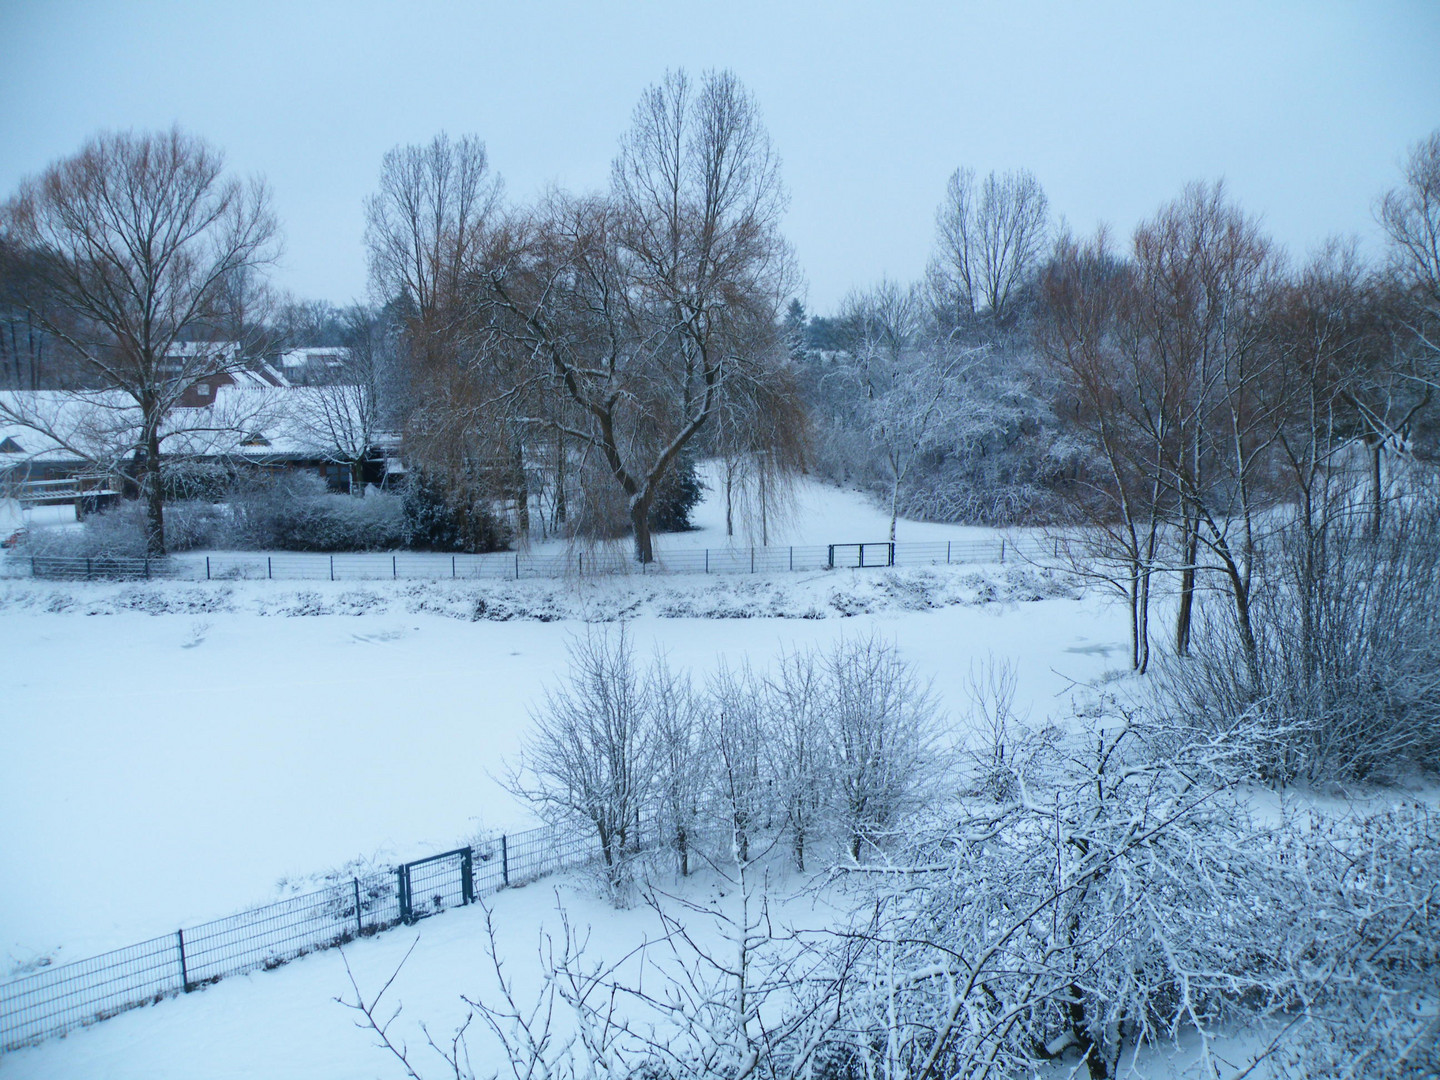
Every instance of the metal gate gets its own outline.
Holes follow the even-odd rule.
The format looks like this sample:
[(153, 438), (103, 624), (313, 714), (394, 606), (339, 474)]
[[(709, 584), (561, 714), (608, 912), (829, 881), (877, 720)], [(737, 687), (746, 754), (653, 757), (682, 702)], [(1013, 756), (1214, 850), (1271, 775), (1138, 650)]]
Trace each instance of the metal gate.
[(828, 545), (828, 568), (833, 569), (837, 567), (849, 568), (886, 567), (895, 566), (895, 544), (891, 542), (873, 542), (871, 543), (839, 544)]
[(400, 919), (408, 924), (451, 907), (468, 905), (475, 900), (472, 848), (465, 847), (404, 864), (396, 869)]

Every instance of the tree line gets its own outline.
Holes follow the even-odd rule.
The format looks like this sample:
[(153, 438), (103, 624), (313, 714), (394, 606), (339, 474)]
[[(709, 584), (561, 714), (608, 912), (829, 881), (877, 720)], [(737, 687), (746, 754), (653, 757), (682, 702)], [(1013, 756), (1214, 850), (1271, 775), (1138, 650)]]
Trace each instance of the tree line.
[[(167, 418), (186, 389), (281, 343), (349, 344), (353, 362), (326, 381), (358, 389), (325, 411), (352, 468), (379, 428), (403, 432), (406, 461), (475, 545), (525, 541), (532, 533), (632, 539), (637, 560), (653, 560), (652, 529), (676, 524), (696, 497), (695, 460), (717, 460), (731, 529), (741, 518), (762, 544), (800, 471), (871, 489), (899, 516), (995, 524), (1085, 523), (1095, 544), (1087, 554), (1132, 603), (1136, 667), (1148, 664), (1150, 591), (1155, 574), (1175, 572), (1182, 598), (1173, 642), (1188, 648), (1193, 596), (1212, 568), (1222, 576), (1245, 641), (1261, 518), (1341, 476), (1340, 461), (1367, 455), (1372, 516), (1382, 518), (1393, 465), (1428, 460), (1434, 442), (1440, 134), (1414, 147), (1401, 180), (1376, 206), (1389, 245), (1383, 263), (1367, 265), (1352, 242), (1336, 241), (1294, 266), (1220, 185), (1192, 184), (1118, 245), (1105, 230), (1087, 239), (1056, 228), (1044, 189), (1029, 171), (952, 174), (936, 214), (934, 253), (923, 280), (856, 289), (827, 317), (805, 312), (800, 274), (779, 226), (788, 199), (758, 103), (731, 73), (669, 73), (641, 96), (600, 192), (552, 192), (515, 206), (474, 135), (394, 148), (384, 156), (364, 229), (373, 302), (344, 310), (275, 297), (264, 282), (280, 235), (264, 181), (228, 176), (218, 151), (185, 132), (104, 134), (22, 186), (0, 214), (0, 373), (9, 387), (104, 389), (139, 418), (133, 442), (114, 463), (146, 497), (150, 549), (163, 551)], [(193, 342), (240, 342), (240, 350), (174, 348)]]

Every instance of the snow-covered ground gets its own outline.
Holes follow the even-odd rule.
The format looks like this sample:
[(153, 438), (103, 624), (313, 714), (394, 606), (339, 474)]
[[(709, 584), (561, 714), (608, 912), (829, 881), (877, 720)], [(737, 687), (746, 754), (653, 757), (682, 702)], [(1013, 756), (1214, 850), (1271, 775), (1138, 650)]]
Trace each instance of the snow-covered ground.
[[(524, 828), (534, 820), (496, 779), (518, 748), (541, 689), (563, 671), (566, 642), (587, 620), (627, 617), (641, 656), (660, 649), (701, 678), (723, 659), (768, 665), (780, 652), (874, 631), (894, 641), (955, 718), (965, 714), (968, 671), (991, 656), (1016, 664), (1021, 707), (1036, 717), (1066, 712), (1073, 689), (1125, 664), (1124, 612), (1031, 567), (821, 572), (734, 579), (683, 577), (565, 582), (310, 584), (271, 582), (119, 585), (12, 582), (0, 587), (0, 664), (3, 668), (0, 931), (9, 969), (47, 957), (58, 964), (266, 901), (292, 881), (361, 858), (384, 862), (450, 848), (480, 828)], [(5, 1058), (3, 1072), (18, 1077), (351, 1077), (394, 1073), (333, 998), (350, 990), (339, 955), (329, 952), (126, 1015)], [(397, 986), (410, 1019), (444, 1032), (480, 973), (481, 920), (471, 911), (422, 923), (418, 946)], [(807, 484), (799, 512), (772, 543), (884, 538), (887, 516), (854, 494)], [(508, 942), (527, 955), (554, 899), (550, 882), (495, 897)], [(634, 941), (645, 913), (617, 913), (590, 897), (582, 881), (558, 883), (581, 919), (604, 924), (602, 942)], [(361, 981), (372, 986), (395, 966), (417, 932), (397, 931), (346, 949)], [(702, 530), (669, 541), (723, 544), (723, 515), (712, 494), (698, 515)], [(966, 538), (975, 531), (901, 522), (900, 539)]]

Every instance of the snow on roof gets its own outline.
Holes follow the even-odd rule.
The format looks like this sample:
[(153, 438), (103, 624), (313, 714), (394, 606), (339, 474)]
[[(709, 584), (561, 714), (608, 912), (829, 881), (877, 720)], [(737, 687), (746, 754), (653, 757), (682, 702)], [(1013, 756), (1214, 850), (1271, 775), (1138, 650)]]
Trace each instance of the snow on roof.
[[(283, 380), (277, 385), (255, 372), (251, 378), (217, 387), (212, 405), (174, 409), (162, 427), (162, 452), (170, 456), (248, 459), (258, 461), (292, 458), (329, 458), (358, 448), (337, 443), (366, 441), (388, 447), (398, 446), (398, 435), (374, 433), (358, 420), (364, 395), (355, 387), (293, 387)], [(20, 450), (5, 452), (0, 468), (30, 462), (69, 465), (90, 461), (104, 465), (117, 463), (134, 452), (140, 436), (140, 411), (131, 398), (119, 391), (0, 391), (0, 445), (13, 442)]]
[(290, 385), (288, 378), (270, 364), (262, 362), (251, 368), (241, 368), (228, 372), (237, 385), (244, 386), (265, 386), (286, 387)]
[(282, 354), (280, 358), (281, 366), (285, 368), (297, 368), (315, 365), (331, 367), (343, 365), (350, 358), (350, 350), (345, 347), (331, 346), (333, 347), (302, 347), (289, 350)]

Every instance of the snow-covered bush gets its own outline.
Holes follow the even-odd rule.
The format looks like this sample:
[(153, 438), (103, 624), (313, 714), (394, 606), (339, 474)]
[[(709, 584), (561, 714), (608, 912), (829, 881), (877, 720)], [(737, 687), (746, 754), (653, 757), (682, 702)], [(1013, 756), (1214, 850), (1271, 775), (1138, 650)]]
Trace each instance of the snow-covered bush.
[(1376, 534), (1368, 514), (1343, 502), (1309, 525), (1299, 519), (1287, 523), (1269, 540), (1249, 613), (1256, 637), (1258, 682), (1235, 659), (1242, 647), (1233, 619), (1217, 616), (1201, 620), (1193, 658), (1168, 664), (1172, 712), (1208, 719), (1219, 729), (1245, 721), (1263, 741), (1256, 767), (1272, 781), (1390, 777), (1415, 765), (1432, 769), (1440, 765), (1440, 491), (1415, 492), (1389, 506), (1384, 527)]
[[(1065, 1060), (1095, 1077), (1118, 1076), (1121, 1059), (1145, 1046), (1197, 1036), (1203, 1075), (1222, 1075), (1208, 1042), (1224, 1024), (1273, 1020), (1296, 1075), (1425, 1076), (1438, 1005), (1431, 976), (1440, 957), (1440, 840), (1433, 813), (1414, 807), (1343, 820), (1283, 811), (1279, 823), (1255, 821), (1234, 778), (1244, 774), (1255, 746), (1241, 734), (1178, 736), (1173, 727), (1109, 705), (1084, 718), (1078, 731), (1005, 725), (1006, 754), (979, 753), (971, 785), (957, 804), (912, 821), (913, 842), (884, 866), (854, 873), (867, 947), (848, 997), (851, 1051), (872, 1075), (967, 1075), (987, 1061), (1002, 1075), (1030, 1075), (1039, 1062)], [(1411, 1070), (1382, 1071), (1407, 1054)]]
[[(122, 500), (106, 510), (90, 514), (78, 526), (61, 528), (36, 528), (27, 533), (24, 550), (26, 554), (72, 557), (143, 557), (146, 553), (144, 504), (138, 501)], [(166, 539), (168, 551), (179, 552), (213, 545), (226, 534), (226, 519), (224, 511), (206, 502), (174, 501), (165, 506)]]
[(281, 476), (246, 477), (237, 482), (230, 495), (230, 539), (233, 546), (244, 549), (270, 549), (325, 552), (386, 550), (403, 546), (405, 539), (403, 499), (396, 494), (371, 490), (364, 499), (329, 494), (322, 479), (310, 473), (288, 473)]
[(32, 529), (24, 537), (24, 554), (64, 557), (144, 557), (146, 550), (144, 505), (139, 502), (122, 500), (106, 510), (92, 514), (78, 527)]
[[(1274, 1077), (1345, 1076), (1414, 1080), (1435, 1074), (1440, 1008), (1432, 974), (1440, 964), (1440, 830), (1432, 810), (1402, 806), (1342, 818), (1281, 807), (1256, 821), (1238, 784), (1256, 747), (1243, 734), (1184, 731), (1105, 701), (1063, 728), (999, 720), (1006, 696), (1004, 671), (993, 669), (976, 677), (976, 693), (991, 702), (990, 745), (955, 758), (960, 795), (908, 816), (905, 842), (837, 877), (854, 906), (828, 930), (787, 929), (771, 912), (761, 860), (714, 863), (717, 887), (704, 900), (645, 893), (661, 924), (656, 943), (638, 950), (642, 983), (624, 958), (608, 966), (585, 957), (585, 939), (566, 922), (540, 960), (545, 972), (538, 1003), (520, 1000), (502, 969), (494, 922), (488, 928), (498, 992), (465, 999), (522, 1075), (537, 1068), (553, 1078), (755, 1076), (795, 1080), (1033, 1076), (1044, 1066), (1093, 1079), (1132, 1075), (1147, 1049), (1190, 1045), (1197, 1076), (1247, 1075), (1211, 1050), (1212, 1037), (1239, 1024), (1279, 1035), (1253, 1054)], [(708, 703), (745, 708), (764, 693), (755, 674), (741, 669), (721, 678)], [(446, 1075), (469, 1078), (462, 1025), (454, 1042), (441, 1045)], [(356, 985), (353, 1006), (382, 1033), (385, 1012)], [(770, 684), (804, 688), (805, 663)], [(737, 753), (742, 778), (754, 774), (754, 761)], [(771, 755), (759, 767), (772, 778), (782, 773)], [(402, 1045), (385, 1042), (420, 1077)], [(640, 683), (632, 671), (619, 680), (633, 691)], [(747, 753), (747, 732), (733, 739)]]
[(449, 485), (439, 478), (417, 468), (409, 477), (402, 491), (403, 533), (405, 545), (415, 549), (454, 552), (486, 552), (504, 549), (510, 543), (507, 526), (494, 511), (489, 499), (480, 495), (468, 496), (465, 489)]

